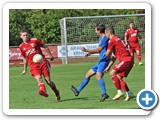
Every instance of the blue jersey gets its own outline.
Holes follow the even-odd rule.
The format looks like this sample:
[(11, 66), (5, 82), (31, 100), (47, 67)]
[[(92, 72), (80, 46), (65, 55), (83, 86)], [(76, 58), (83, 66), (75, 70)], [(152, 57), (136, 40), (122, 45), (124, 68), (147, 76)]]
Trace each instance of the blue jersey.
[(100, 53), (99, 54), (99, 58), (100, 56), (99, 62), (104, 61), (110, 61), (110, 59), (105, 56), (107, 55), (105, 55), (108, 47), (108, 43), (109, 39), (105, 36), (101, 37), (99, 37), (99, 45), (98, 46), (102, 47), (102, 49)]

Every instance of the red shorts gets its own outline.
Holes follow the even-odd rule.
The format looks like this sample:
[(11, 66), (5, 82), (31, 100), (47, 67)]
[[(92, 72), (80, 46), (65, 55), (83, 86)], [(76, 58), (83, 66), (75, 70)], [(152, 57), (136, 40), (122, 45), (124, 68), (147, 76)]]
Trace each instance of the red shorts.
[(39, 64), (35, 64), (31, 66), (30, 67), (30, 74), (35, 77), (35, 76), (40, 75), (44, 75), (42, 76), (46, 77), (50, 76), (50, 67), (51, 69), (50, 63), (46, 60), (43, 61), (43, 62)]
[(125, 77), (127, 77), (129, 73), (132, 68), (134, 63), (133, 60), (129, 60), (131, 61), (122, 61), (115, 65), (113, 69), (118, 73), (116, 74), (122, 78)]
[(130, 52), (132, 53), (136, 51), (140, 51), (140, 44), (138, 43), (136, 44), (130, 44)]

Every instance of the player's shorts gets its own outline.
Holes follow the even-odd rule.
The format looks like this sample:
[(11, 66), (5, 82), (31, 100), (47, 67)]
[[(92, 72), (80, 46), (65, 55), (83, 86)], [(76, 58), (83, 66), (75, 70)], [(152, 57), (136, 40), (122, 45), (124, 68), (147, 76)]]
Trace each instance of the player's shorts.
[(45, 60), (40, 64), (35, 64), (31, 66), (30, 67), (30, 74), (35, 77), (35, 76), (40, 75), (44, 75), (42, 76), (46, 77), (50, 76), (50, 67), (51, 69), (50, 63), (46, 60)]
[(134, 63), (133, 60), (129, 60), (131, 61), (122, 61), (115, 65), (113, 69), (118, 73), (116, 74), (122, 78), (125, 77), (127, 77), (129, 73), (132, 68)]
[(140, 51), (140, 44), (138, 43), (136, 44), (130, 44), (130, 52), (132, 53), (136, 51)]
[(109, 62), (110, 61), (101, 61), (103, 62), (99, 62), (91, 68), (95, 73), (100, 72), (102, 74), (104, 74), (104, 71), (107, 66), (108, 66)]

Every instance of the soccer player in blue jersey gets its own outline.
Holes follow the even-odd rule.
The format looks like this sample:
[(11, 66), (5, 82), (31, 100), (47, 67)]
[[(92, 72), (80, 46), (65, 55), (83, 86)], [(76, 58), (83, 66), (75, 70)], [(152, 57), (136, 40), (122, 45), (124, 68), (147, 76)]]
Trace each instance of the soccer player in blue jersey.
[(105, 35), (105, 25), (101, 24), (98, 24), (95, 29), (96, 34), (99, 35), (99, 43), (98, 48), (90, 50), (85, 48), (86, 47), (81, 47), (81, 50), (85, 52), (86, 52), (86, 57), (92, 54), (99, 53), (99, 58), (100, 56), (98, 63), (93, 66), (86, 74), (85, 77), (82, 82), (78, 88), (75, 88), (72, 84), (71, 89), (74, 93), (75, 97), (76, 95), (77, 97), (82, 90), (88, 83), (90, 81), (91, 75), (92, 77), (95, 73), (97, 81), (100, 87), (100, 88), (102, 95), (100, 101), (101, 102), (102, 102), (109, 97), (107, 93), (106, 94), (106, 89), (104, 81), (102, 78), (103, 77), (105, 68), (107, 67), (110, 61), (110, 58), (107, 58), (105, 54), (108, 46), (108, 42), (109, 40)]

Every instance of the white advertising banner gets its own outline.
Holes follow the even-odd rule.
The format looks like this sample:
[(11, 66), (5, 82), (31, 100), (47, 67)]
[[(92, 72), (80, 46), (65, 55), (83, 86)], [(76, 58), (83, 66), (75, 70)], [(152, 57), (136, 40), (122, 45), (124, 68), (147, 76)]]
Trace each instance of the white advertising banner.
[[(80, 45), (67, 45), (68, 57), (81, 57), (85, 56), (86, 53), (81, 50), (81, 47), (85, 47), (87, 49), (94, 49), (98, 48), (98, 44), (82, 44)], [(66, 51), (65, 46), (58, 46), (58, 57), (65, 57), (66, 55)], [(93, 55), (97, 55), (99, 54), (95, 54)]]

